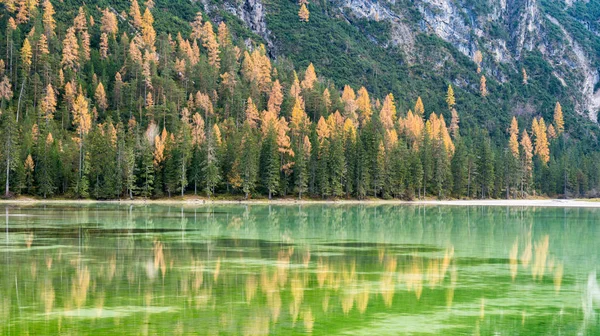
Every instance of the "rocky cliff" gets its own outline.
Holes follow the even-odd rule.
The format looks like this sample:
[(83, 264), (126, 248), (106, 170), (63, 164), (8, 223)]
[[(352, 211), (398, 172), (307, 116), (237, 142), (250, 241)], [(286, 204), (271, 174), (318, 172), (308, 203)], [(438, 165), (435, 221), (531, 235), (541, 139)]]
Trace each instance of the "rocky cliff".
[[(335, 44), (346, 44), (346, 48), (337, 46), (338, 50), (350, 54), (355, 41), (339, 41), (340, 38), (353, 39), (352, 28), (360, 32), (373, 44), (391, 54), (398, 53), (398, 61), (411, 77), (413, 70), (420, 65), (435, 69), (447, 68), (450, 62), (457, 62), (455, 51), (471, 60), (476, 51), (481, 51), (483, 56), (482, 68), (485, 75), (497, 81), (501, 85), (522, 76), (522, 68), (528, 69), (526, 59), (532, 55), (539, 58), (544, 67), (548, 67), (554, 79), (562, 88), (558, 89), (547, 83), (546, 93), (551, 96), (560, 91), (569, 99), (575, 111), (596, 121), (600, 103), (599, 67), (600, 63), (599, 32), (595, 30), (598, 22), (580, 13), (600, 7), (600, 0), (579, 1), (575, 0), (402, 0), (313, 0), (309, 6), (311, 17), (317, 17), (302, 28), (304, 38), (312, 38), (310, 29), (325, 25), (338, 27), (342, 32), (335, 36), (322, 36), (333, 44), (325, 47), (336, 48)], [(229, 0), (224, 2), (225, 9), (239, 18), (254, 32), (265, 40), (274, 55), (285, 55), (301, 63), (306, 60), (293, 55), (301, 50), (302, 39), (285, 42), (291, 35), (297, 33), (279, 22), (278, 16), (298, 10), (294, 0)], [(445, 78), (465, 90), (476, 92), (477, 82), (461, 75), (461, 71), (473, 71), (466, 65), (453, 72), (452, 78)], [(424, 47), (420, 41), (425, 36), (439, 39), (447, 43), (443, 45), (434, 42)], [(371, 68), (364, 71), (376, 73), (379, 61), (373, 60)], [(366, 53), (357, 49), (358, 56)], [(322, 64), (326, 65), (332, 60), (324, 60)]]

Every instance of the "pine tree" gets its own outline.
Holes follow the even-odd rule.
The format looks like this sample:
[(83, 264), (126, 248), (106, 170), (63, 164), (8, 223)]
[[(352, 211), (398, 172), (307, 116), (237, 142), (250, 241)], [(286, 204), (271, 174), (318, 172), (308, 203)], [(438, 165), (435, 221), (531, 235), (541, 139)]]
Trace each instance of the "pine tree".
[(519, 153), (518, 133), (519, 133), (518, 123), (517, 122), (516, 117), (513, 117), (512, 121), (511, 122), (510, 131), (509, 148), (513, 156), (518, 159), (520, 154)]
[(5, 195), (6, 197), (10, 196), (11, 174), (17, 169), (18, 161), (18, 126), (14, 115), (10, 109), (0, 115), (0, 141), (2, 141), (1, 151), (1, 155), (5, 180)]
[(218, 151), (220, 146), (221, 138), (220, 140), (219, 128), (214, 128), (208, 132), (208, 137), (205, 143), (205, 156), (203, 164), (203, 173), (205, 180), (205, 191), (208, 197), (209, 197), (215, 193), (215, 189), (221, 180), (221, 175), (219, 167), (219, 162)]
[(451, 168), (453, 180), (453, 193), (454, 197), (460, 198), (467, 194), (468, 174), (468, 149), (462, 140), (457, 142), (456, 149), (451, 161)]
[(280, 172), (279, 174), (280, 162), (277, 141), (277, 132), (274, 125), (268, 126), (268, 130), (262, 143), (260, 164), (261, 178), (264, 188), (268, 192), (269, 200), (276, 193), (280, 182)]
[(297, 146), (295, 150), (296, 154), (296, 157), (294, 173), (294, 189), (298, 194), (299, 199), (302, 199), (302, 195), (307, 192), (308, 188), (309, 172), (309, 162), (312, 149), (311, 143), (309, 138), (306, 134), (301, 142), (297, 142)]
[(251, 125), (247, 122), (245, 122), (242, 129), (242, 135), (240, 153), (241, 157), (240, 159), (242, 183), (242, 190), (245, 195), (245, 199), (248, 199), (250, 195), (254, 190), (256, 186), (258, 177), (259, 167), (258, 156), (259, 152), (256, 137), (253, 133)]

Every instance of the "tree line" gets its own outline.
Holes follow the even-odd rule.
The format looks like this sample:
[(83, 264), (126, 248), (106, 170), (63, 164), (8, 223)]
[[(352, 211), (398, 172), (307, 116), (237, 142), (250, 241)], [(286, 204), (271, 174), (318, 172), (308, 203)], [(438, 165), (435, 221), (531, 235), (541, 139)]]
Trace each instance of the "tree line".
[[(379, 99), (370, 97), (367, 88), (337, 87), (329, 80), (318, 77), (312, 63), (299, 76), (291, 63), (283, 57), (273, 62), (262, 45), (248, 45), (232, 36), (225, 21), (216, 26), (199, 12), (189, 26), (189, 33), (169, 34), (155, 32), (152, 0), (145, 2), (144, 12), (136, 0), (132, 0), (127, 11), (80, 7), (70, 24), (57, 23), (52, 1), (4, 0), (0, 25), (3, 29), (0, 65), (0, 172), (5, 196), (24, 195), (108, 199), (141, 197), (152, 198), (191, 194), (214, 195), (235, 195), (239, 197), (390, 198), (412, 199), (425, 197), (452, 198), (526, 197), (532, 195), (594, 196), (600, 180), (599, 153), (584, 150), (568, 133), (560, 103), (556, 105), (551, 123), (540, 117), (514, 116), (502, 141), (492, 140), (484, 129), (461, 135), (460, 122), (461, 111), (451, 84), (445, 94), (447, 108), (439, 113), (427, 111), (420, 97), (409, 111), (397, 111), (393, 93)], [(489, 93), (483, 74), (479, 88), (483, 100)], [(527, 85), (525, 69), (523, 85)]]

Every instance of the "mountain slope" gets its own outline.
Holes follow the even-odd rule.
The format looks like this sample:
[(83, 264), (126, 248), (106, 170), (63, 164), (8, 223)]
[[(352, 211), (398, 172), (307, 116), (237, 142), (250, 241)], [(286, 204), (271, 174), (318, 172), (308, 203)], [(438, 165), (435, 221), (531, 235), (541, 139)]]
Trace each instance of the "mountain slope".
[[(211, 14), (218, 9), (232, 13), (244, 21), (248, 27), (268, 42), (270, 52), (275, 56), (286, 56), (301, 68), (313, 61), (319, 74), (331, 78), (338, 84), (366, 85), (378, 98), (391, 91), (398, 98), (401, 110), (407, 111), (419, 95), (423, 96), (427, 110), (443, 111), (444, 103), (441, 93), (450, 82), (459, 89), (459, 111), (464, 113), (463, 120), (467, 129), (484, 126), (493, 134), (504, 130), (512, 115), (541, 115), (550, 119), (555, 101), (561, 101), (568, 116), (579, 126), (586, 123), (576, 113), (595, 121), (600, 104), (598, 66), (600, 62), (600, 43), (594, 13), (599, 11), (598, 1), (570, 1), (566, 3), (532, 0), (474, 1), (452, 0), (384, 1), (362, 0), (328, 0), (312, 1), (309, 5), (311, 15), (308, 23), (299, 22), (297, 14), (298, 6), (294, 0), (246, 0), (240, 1), (226, 1), (222, 4), (205, 2), (205, 10)], [(488, 80), (489, 98), (483, 100), (478, 96), (480, 79), (472, 58), (477, 50), (483, 53), (482, 71)], [(527, 85), (522, 85), (522, 69), (526, 70), (529, 79)], [(576, 133), (587, 135), (589, 130)]]

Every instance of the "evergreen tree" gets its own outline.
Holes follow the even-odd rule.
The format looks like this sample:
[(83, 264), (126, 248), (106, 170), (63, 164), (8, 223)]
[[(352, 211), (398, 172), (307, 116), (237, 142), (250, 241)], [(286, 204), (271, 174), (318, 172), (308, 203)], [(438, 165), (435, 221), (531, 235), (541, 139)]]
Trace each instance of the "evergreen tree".
[(277, 135), (275, 127), (272, 124), (268, 129), (266, 136), (263, 140), (261, 152), (260, 167), (262, 183), (265, 190), (267, 191), (270, 200), (274, 194), (277, 194), (280, 181), (280, 162), (277, 141)]

